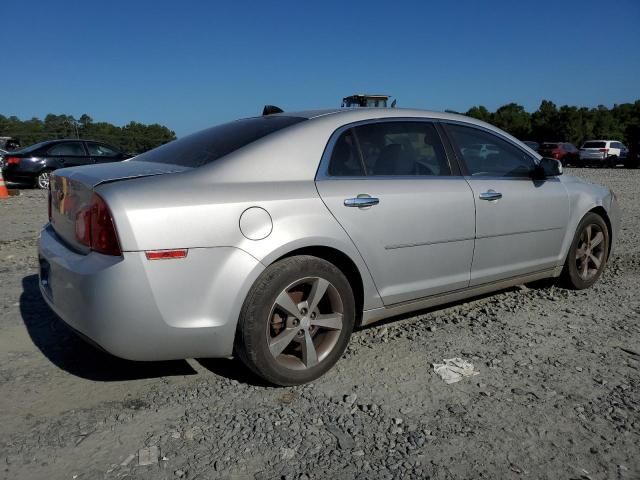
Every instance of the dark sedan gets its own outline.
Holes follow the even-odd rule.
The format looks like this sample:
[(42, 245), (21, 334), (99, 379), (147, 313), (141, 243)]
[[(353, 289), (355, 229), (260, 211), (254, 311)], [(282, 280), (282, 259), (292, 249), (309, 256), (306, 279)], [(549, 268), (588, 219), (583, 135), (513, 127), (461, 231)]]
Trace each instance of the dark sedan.
[(22, 149), (11, 152), (4, 158), (3, 175), (4, 179), (11, 182), (35, 184), (38, 188), (45, 189), (49, 187), (49, 173), (60, 168), (121, 161), (129, 157), (114, 147), (101, 142), (73, 139), (75, 140), (54, 140), (38, 143)]

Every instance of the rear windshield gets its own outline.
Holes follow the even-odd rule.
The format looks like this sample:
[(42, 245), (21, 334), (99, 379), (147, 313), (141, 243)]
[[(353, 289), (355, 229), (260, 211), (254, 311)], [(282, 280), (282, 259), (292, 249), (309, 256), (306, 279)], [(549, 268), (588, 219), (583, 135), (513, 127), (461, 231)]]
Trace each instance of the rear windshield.
[(131, 161), (139, 161), (179, 165), (187, 167), (199, 167), (217, 160), (234, 151), (270, 134), (305, 120), (305, 118), (281, 116), (264, 116), (239, 120), (216, 126), (171, 142), (137, 156)]
[(53, 143), (49, 141), (44, 141), (46, 142), (42, 142), (31, 145), (18, 150), (15, 150), (11, 153), (18, 154), (24, 154), (32, 152), (42, 147), (43, 147)]
[(541, 147), (543, 149), (554, 149), (558, 148), (558, 144), (556, 143), (543, 143)]
[(585, 142), (582, 147), (583, 148), (605, 148), (606, 146), (606, 142), (600, 142), (593, 141), (589, 142)]

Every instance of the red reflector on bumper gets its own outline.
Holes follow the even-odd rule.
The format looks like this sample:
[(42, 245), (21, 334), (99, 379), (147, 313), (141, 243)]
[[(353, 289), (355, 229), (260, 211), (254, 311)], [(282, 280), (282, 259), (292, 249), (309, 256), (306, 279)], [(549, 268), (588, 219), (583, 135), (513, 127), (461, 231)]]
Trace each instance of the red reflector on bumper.
[(168, 250), (150, 251), (146, 251), (145, 254), (148, 260), (153, 260), (176, 259), (181, 259), (187, 257), (188, 249), (179, 249), (177, 250)]

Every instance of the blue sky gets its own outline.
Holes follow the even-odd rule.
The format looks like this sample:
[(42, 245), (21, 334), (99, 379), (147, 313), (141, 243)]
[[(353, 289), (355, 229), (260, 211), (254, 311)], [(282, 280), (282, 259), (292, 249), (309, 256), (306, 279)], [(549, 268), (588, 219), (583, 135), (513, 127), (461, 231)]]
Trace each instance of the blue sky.
[(133, 0), (85, 1), (4, 0), (2, 8), (3, 65), (0, 70), (0, 113), (24, 118), (62, 112), (78, 116), (86, 112), (96, 120), (123, 124), (131, 120), (165, 124), (181, 135), (234, 118), (258, 114), (265, 103), (277, 104), (286, 110), (338, 106), (342, 97), (359, 91), (389, 93), (398, 98), (398, 106), (466, 111), (470, 107), (481, 103), (491, 109), (515, 101), (534, 111), (542, 99), (550, 99), (559, 104), (609, 105), (640, 99), (640, 0), (580, 1), (490, 1), (455, 0), (450, 2), (404, 1), (385, 2), (311, 1), (254, 2)]

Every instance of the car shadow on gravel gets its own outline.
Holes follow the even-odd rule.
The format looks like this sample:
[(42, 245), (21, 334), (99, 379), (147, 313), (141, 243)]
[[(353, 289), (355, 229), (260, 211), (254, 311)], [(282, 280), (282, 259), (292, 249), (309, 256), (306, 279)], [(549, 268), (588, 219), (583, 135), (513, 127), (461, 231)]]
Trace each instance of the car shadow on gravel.
[(262, 387), (274, 387), (274, 385), (265, 381), (256, 375), (242, 363), (239, 359), (235, 358), (230, 359), (224, 358), (200, 358), (195, 360), (203, 367), (216, 375), (242, 383)]
[(22, 279), (23, 290), (20, 299), (19, 306), (22, 319), (35, 346), (56, 366), (76, 376), (91, 380), (107, 382), (182, 375), (192, 375), (198, 373), (184, 360), (157, 362), (136, 362), (117, 358), (95, 347), (84, 340), (54, 314), (45, 302), (40, 293), (37, 275), (29, 275)]

